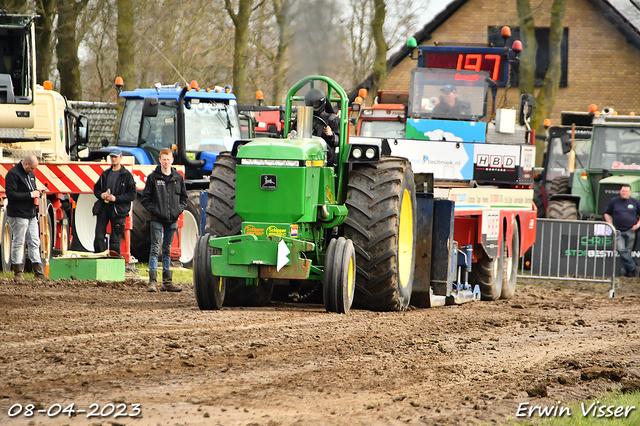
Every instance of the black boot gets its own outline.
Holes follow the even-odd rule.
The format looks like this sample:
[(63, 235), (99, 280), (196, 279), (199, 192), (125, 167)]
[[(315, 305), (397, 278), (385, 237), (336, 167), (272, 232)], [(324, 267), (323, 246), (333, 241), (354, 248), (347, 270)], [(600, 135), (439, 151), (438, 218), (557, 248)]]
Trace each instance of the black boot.
[(14, 272), (14, 279), (18, 280), (22, 280), (24, 278), (23, 276), (24, 264), (12, 264), (12, 269)]
[(161, 291), (178, 292), (182, 291), (181, 287), (172, 283), (172, 271), (170, 270), (163, 270), (162, 277), (163, 275), (163, 282), (160, 288)]
[(147, 290), (149, 292), (157, 292), (157, 270), (149, 270), (149, 280)]
[(50, 279), (46, 276), (44, 267), (43, 263), (33, 263), (32, 265), (34, 273), (34, 277), (37, 279), (44, 280), (48, 280)]

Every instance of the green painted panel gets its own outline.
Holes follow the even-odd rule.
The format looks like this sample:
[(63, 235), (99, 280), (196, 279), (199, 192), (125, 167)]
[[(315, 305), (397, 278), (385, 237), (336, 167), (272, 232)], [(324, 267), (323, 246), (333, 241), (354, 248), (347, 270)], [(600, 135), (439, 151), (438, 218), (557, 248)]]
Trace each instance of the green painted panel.
[(243, 146), (238, 152), (238, 158), (243, 159), (262, 159), (285, 160), (298, 160), (302, 161), (311, 160), (319, 160), (324, 158), (324, 147), (320, 141), (312, 139), (279, 139), (265, 138), (263, 139), (257, 139)]
[[(236, 211), (245, 222), (264, 222), (287, 223), (315, 221), (315, 208), (318, 197), (320, 173), (321, 168), (307, 167), (247, 166), (238, 164), (236, 175)], [(270, 182), (270, 186), (262, 185), (266, 179)]]
[(72, 277), (79, 280), (123, 281), (125, 280), (125, 259), (101, 259), (79, 258), (52, 258), (49, 264), (49, 278), (53, 280), (58, 279), (68, 279)]

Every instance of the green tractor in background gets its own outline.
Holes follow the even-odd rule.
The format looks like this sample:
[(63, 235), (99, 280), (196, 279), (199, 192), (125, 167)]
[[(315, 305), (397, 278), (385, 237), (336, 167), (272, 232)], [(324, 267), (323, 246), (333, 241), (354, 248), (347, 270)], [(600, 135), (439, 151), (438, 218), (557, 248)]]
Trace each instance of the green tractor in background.
[(236, 145), (232, 153), (219, 156), (212, 170), (205, 233), (197, 241), (194, 259), (194, 289), (199, 308), (203, 310), (219, 309), (223, 306), (259, 306), (270, 303), (274, 285), (288, 285), (288, 280), (310, 280), (322, 285), (324, 306), (328, 312), (348, 313), (352, 305), (379, 311), (400, 311), (409, 306), (414, 273), (416, 236), (416, 194), (414, 178), (409, 159), (384, 156), (381, 142), (348, 144), (348, 97), (344, 90), (329, 77), (309, 76), (299, 81), (288, 92), (285, 111), (285, 135), (289, 134), (294, 104), (305, 99), (298, 91), (326, 85), (327, 103), (339, 104), (340, 138), (335, 167), (327, 164), (327, 145), (321, 138), (312, 135), (313, 121), (322, 119), (313, 115), (313, 108), (301, 106), (297, 110), (297, 134), (284, 139), (262, 138)]

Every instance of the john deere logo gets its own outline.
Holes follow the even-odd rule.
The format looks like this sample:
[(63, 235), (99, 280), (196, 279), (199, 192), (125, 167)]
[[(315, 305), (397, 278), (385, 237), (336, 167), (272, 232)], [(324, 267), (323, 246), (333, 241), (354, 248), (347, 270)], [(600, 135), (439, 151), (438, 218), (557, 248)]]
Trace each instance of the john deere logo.
[(263, 190), (275, 190), (277, 187), (277, 177), (276, 175), (268, 174), (264, 174), (266, 175), (261, 175), (260, 182), (260, 188)]

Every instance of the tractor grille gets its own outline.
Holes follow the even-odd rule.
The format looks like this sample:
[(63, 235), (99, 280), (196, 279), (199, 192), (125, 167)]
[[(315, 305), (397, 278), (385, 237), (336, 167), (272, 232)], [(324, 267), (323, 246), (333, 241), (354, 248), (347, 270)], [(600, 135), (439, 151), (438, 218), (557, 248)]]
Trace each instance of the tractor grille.
[(619, 195), (620, 189), (622, 185), (620, 183), (612, 184), (602, 184), (602, 182), (599, 186), (597, 213), (598, 216), (602, 216), (610, 200), (614, 197)]

